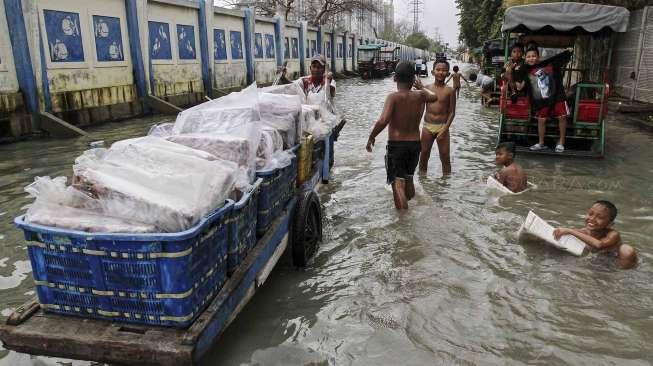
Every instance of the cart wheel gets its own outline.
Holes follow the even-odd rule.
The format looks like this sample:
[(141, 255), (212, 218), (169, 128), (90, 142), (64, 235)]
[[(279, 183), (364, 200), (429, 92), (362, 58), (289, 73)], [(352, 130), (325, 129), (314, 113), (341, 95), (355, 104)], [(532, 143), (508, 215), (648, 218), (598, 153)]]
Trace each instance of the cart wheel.
[(292, 253), (294, 266), (305, 267), (310, 259), (316, 252), (322, 239), (322, 210), (318, 195), (313, 190), (300, 194), (293, 221), (292, 234)]

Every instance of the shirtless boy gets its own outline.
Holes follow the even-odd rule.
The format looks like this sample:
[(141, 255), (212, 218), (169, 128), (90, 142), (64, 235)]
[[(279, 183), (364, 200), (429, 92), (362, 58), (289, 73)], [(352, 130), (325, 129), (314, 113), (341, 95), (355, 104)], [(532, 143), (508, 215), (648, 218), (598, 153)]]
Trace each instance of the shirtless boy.
[[(418, 163), (418, 159), (421, 146), (420, 139), (419, 127), (426, 103), (436, 101), (437, 97), (434, 93), (423, 87), (419, 79), (415, 78), (414, 72), (415, 66), (412, 62), (402, 61), (396, 66), (394, 79), (397, 85), (397, 92), (391, 93), (386, 99), (383, 111), (379, 119), (374, 126), (367, 141), (366, 149), (370, 153), (375, 143), (375, 137), (388, 126), (388, 140), (385, 157), (387, 174), (387, 183), (392, 185), (395, 207), (399, 209), (408, 209), (407, 202), (414, 197), (415, 193), (413, 182), (413, 175)], [(414, 85), (416, 91), (411, 90)]]
[(453, 67), (453, 72), (445, 82), (445, 84), (448, 84), (449, 80), (453, 80), (453, 88), (456, 94), (456, 98), (459, 98), (459, 92), (461, 88), (461, 84), (460, 79), (462, 78), (469, 85), (469, 81), (461, 74), (463, 73), (459, 73), (459, 68), (457, 65)]
[(499, 143), (496, 149), (496, 158), (495, 160), (497, 164), (504, 167), (499, 172), (495, 173), (494, 178), (499, 182), (508, 188), (512, 192), (517, 193), (522, 191), (527, 188), (527, 178), (521, 166), (514, 162), (515, 148), (514, 143), (509, 142)]
[(572, 235), (574, 236), (596, 251), (606, 252), (614, 256), (619, 264), (626, 269), (633, 267), (637, 262), (637, 255), (635, 250), (632, 246), (622, 243), (619, 232), (613, 229), (612, 226), (617, 215), (617, 208), (610, 201), (598, 200), (590, 208), (587, 213), (585, 221), (585, 227), (581, 229), (559, 228), (555, 229), (553, 234), (556, 239), (560, 239), (561, 235)]
[(437, 101), (428, 103), (426, 109), (424, 120), (424, 124), (421, 135), (421, 150), (419, 162), (419, 171), (423, 174), (427, 172), (428, 162), (434, 141), (437, 141), (438, 149), (442, 167), (442, 171), (445, 175), (451, 173), (450, 154), (450, 137), (449, 128), (455, 116), (456, 102), (456, 98), (454, 94), (454, 89), (446, 86), (445, 80), (449, 72), (449, 63), (444, 60), (436, 61), (432, 73), (435, 79), (434, 83), (425, 87), (437, 95)]

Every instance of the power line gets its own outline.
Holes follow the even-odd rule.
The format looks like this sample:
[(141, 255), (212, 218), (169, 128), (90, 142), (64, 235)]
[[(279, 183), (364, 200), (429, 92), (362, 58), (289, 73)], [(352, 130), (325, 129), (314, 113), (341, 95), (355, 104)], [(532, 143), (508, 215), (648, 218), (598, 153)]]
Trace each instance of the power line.
[(413, 33), (416, 33), (420, 31), (420, 27), (419, 16), (422, 11), (423, 1), (424, 0), (410, 0), (409, 4), (410, 10), (412, 13), (413, 22), (413, 26), (412, 29)]

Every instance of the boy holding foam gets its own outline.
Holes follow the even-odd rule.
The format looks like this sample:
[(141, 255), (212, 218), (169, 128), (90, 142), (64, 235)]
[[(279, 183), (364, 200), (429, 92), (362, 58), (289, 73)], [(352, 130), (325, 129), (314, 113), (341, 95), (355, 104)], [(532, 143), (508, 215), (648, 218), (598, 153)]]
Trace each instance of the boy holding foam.
[(617, 209), (615, 205), (608, 201), (600, 200), (594, 203), (588, 210), (585, 220), (585, 227), (581, 229), (560, 228), (554, 229), (554, 239), (559, 240), (562, 235), (572, 235), (582, 241), (588, 246), (596, 251), (605, 252), (614, 256), (619, 264), (626, 269), (633, 267), (637, 262), (637, 255), (635, 250), (632, 246), (622, 243), (619, 232), (613, 229), (612, 226), (617, 215)]

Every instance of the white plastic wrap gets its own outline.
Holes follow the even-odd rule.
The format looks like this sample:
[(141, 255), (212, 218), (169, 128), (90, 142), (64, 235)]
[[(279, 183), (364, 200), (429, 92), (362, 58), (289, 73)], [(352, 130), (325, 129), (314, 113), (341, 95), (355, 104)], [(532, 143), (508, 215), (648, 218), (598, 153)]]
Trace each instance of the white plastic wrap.
[(36, 177), (34, 182), (24, 188), (35, 200), (28, 209), (25, 218), (26, 222), (48, 226), (90, 232), (137, 233), (145, 233), (157, 231), (154, 226), (141, 223), (135, 221), (106, 216), (101, 210), (101, 204), (98, 200), (94, 199), (70, 186), (66, 186), (66, 177), (59, 177), (52, 179), (48, 177)]
[(275, 168), (273, 159), (275, 152), (283, 150), (283, 141), (280, 134), (277, 130), (267, 127), (262, 128), (261, 141), (257, 153), (256, 170), (266, 170)]
[(306, 103), (306, 95), (303, 90), (302, 87), (295, 82), (283, 85), (278, 85), (261, 88), (260, 91), (266, 93), (277, 94), (296, 95), (301, 98), (301, 103), (304, 104)]
[(232, 161), (242, 168), (249, 177), (248, 181), (252, 182), (254, 178), (256, 167), (257, 152), (261, 140), (262, 132), (259, 126), (253, 123), (247, 123), (227, 132), (203, 133), (174, 135), (167, 138), (170, 141), (195, 149), (207, 152), (221, 159)]
[(153, 125), (150, 129), (147, 134), (148, 136), (161, 137), (166, 137), (172, 135), (174, 126), (174, 123), (163, 123), (161, 124)]
[(302, 108), (301, 120), (302, 130), (305, 132), (310, 134), (319, 139), (320, 138), (327, 135), (331, 130), (327, 124), (323, 123), (321, 118), (319, 118), (320, 114), (320, 107), (313, 105), (303, 105)]
[[(155, 136), (142, 139), (132, 139), (115, 144), (103, 154), (86, 154), (77, 159), (73, 168), (75, 175), (75, 185), (89, 192), (101, 202), (103, 214), (136, 221), (155, 226), (158, 232), (176, 232), (184, 230), (195, 224), (202, 216), (223, 205), (227, 197), (232, 193), (239, 175), (237, 165), (232, 162), (215, 158), (212, 154), (192, 149), (164, 140), (165, 143), (157, 143)], [(190, 154), (177, 152), (186, 149), (210, 156), (214, 160), (209, 160)], [(181, 146), (176, 150), (168, 150), (159, 146), (168, 144)]]
[(553, 235), (554, 228), (544, 220), (531, 211), (530, 210), (524, 222), (518, 231), (518, 235), (529, 234), (534, 236), (557, 248), (564, 250), (574, 255), (581, 256), (585, 248), (585, 243), (572, 235), (563, 235), (560, 240), (556, 240)]
[(523, 193), (531, 189), (536, 188), (535, 184), (531, 183), (532, 182), (527, 182), (527, 188), (522, 191), (516, 193), (512, 191), (502, 184), (492, 176), (488, 176), (486, 183), (487, 188), (493, 190), (502, 195), (508, 194), (509, 195), (518, 195)]
[(302, 109), (301, 98), (295, 95), (275, 94), (261, 92), (259, 98), (260, 103), (259, 105), (261, 113), (261, 125), (276, 129), (281, 134), (286, 148), (294, 146), (298, 143), (299, 138), (302, 134), (300, 119)]
[(179, 113), (173, 128), (173, 134), (211, 132), (223, 130), (225, 122), (231, 125), (246, 123), (260, 120), (260, 116), (258, 102), (258, 91), (255, 82), (253, 84), (239, 92), (235, 92), (223, 97), (219, 98), (203, 103)]

